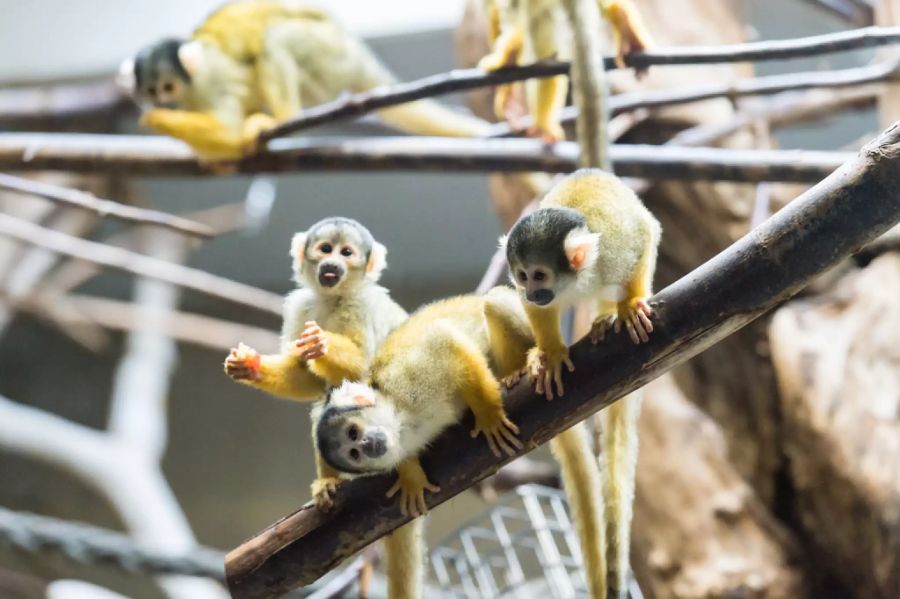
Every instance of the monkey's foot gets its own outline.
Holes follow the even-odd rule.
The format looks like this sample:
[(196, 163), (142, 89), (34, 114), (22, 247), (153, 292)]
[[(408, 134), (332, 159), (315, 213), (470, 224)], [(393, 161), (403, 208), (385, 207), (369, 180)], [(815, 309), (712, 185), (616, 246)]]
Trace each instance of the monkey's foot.
[(299, 339), (295, 341), (295, 346), (298, 351), (298, 357), (308, 361), (323, 357), (328, 352), (327, 340), (324, 332), (315, 321), (307, 321)]
[(225, 373), (234, 380), (239, 381), (255, 381), (260, 379), (261, 356), (258, 352), (241, 342), (238, 347), (232, 349), (224, 364)]
[(596, 344), (603, 340), (608, 330), (612, 329), (617, 333), (621, 330), (623, 323), (632, 341), (636, 344), (649, 341), (649, 335), (653, 330), (653, 325), (651, 320), (652, 308), (642, 296), (618, 303), (618, 314), (614, 316), (604, 316), (597, 319), (593, 322), (589, 337), (592, 343)]
[(312, 481), (311, 488), (312, 499), (317, 508), (323, 511), (330, 511), (334, 504), (334, 495), (336, 491), (336, 487), (342, 482), (338, 477), (323, 477)]
[(535, 392), (544, 396), (550, 401), (554, 398), (553, 386), (555, 382), (558, 396), (564, 396), (564, 389), (562, 379), (562, 369), (564, 364), (570, 372), (574, 371), (574, 365), (569, 357), (567, 347), (563, 345), (558, 348), (546, 351), (538, 347), (533, 348), (529, 352), (526, 363), (526, 368), (535, 381)]
[(405, 516), (416, 517), (427, 513), (427, 506), (425, 502), (425, 491), (436, 492), (440, 491), (439, 487), (430, 483), (420, 465), (417, 459), (413, 462), (404, 462), (398, 468), (398, 478), (396, 482), (388, 491), (386, 495), (389, 499), (399, 492), (399, 497), (401, 513)]
[[(629, 0), (613, 0), (607, 5), (607, 17), (615, 32), (616, 64), (619, 68), (626, 68), (629, 56), (635, 53), (642, 52), (653, 45), (652, 41), (644, 26), (640, 14)], [(635, 73), (639, 78), (646, 73), (646, 68), (640, 69), (635, 68)]]
[(277, 124), (277, 121), (269, 115), (262, 113), (255, 113), (246, 118), (243, 124), (241, 137), (242, 141), (242, 150), (244, 155), (251, 155), (259, 152), (262, 146), (260, 135), (264, 132), (274, 128)]
[(522, 377), (527, 374), (527, 370), (524, 368), (522, 368), (505, 377), (501, 381), (501, 385), (506, 389), (510, 389), (516, 385)]
[(502, 406), (489, 406), (484, 409), (475, 412), (475, 426), (470, 435), (474, 438), (483, 433), (493, 454), (498, 457), (502, 457), (502, 452), (513, 457), (517, 449), (521, 449), (523, 445), (516, 435), (519, 433), (519, 429), (507, 416)]
[(534, 125), (527, 130), (528, 137), (535, 137), (541, 139), (542, 142), (547, 145), (551, 145), (565, 140), (565, 134), (562, 126), (557, 123), (552, 124)]
[(477, 68), (481, 69), (488, 72), (492, 72), (515, 63), (515, 59), (507, 52), (494, 51), (482, 57), (477, 64)]

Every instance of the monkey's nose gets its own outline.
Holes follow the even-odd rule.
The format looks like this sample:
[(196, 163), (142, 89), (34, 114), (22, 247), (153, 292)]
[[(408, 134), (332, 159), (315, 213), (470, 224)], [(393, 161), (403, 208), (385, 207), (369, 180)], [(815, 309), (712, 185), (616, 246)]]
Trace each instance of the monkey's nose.
[(542, 306), (544, 306), (550, 303), (554, 298), (554, 293), (547, 289), (540, 289), (526, 295), (527, 300)]
[(387, 437), (383, 432), (380, 431), (366, 434), (363, 440), (362, 447), (365, 454), (370, 457), (380, 457), (386, 452), (387, 444)]
[(331, 263), (323, 263), (318, 270), (318, 280), (320, 284), (326, 287), (333, 287), (338, 283), (343, 275), (343, 270), (339, 265)]

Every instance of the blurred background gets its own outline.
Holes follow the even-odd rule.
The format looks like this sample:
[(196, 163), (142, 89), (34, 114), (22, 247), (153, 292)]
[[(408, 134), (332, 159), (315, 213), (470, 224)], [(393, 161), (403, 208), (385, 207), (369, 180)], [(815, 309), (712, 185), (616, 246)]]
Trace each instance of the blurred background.
[[(489, 194), (505, 184), (482, 175), (428, 172), (340, 173), (250, 178), (133, 178), (122, 172), (109, 177), (55, 177), (51, 180), (176, 214), (192, 214), (233, 203), (223, 234), (190, 248), (186, 265), (278, 294), (291, 290), (288, 248), (292, 234), (327, 216), (342, 215), (361, 220), (390, 251), (383, 283), (409, 311), (430, 300), (475, 289), (495, 249), (497, 237), (509, 224), (507, 200)], [(768, 320), (729, 345), (715, 347), (654, 393), (691, 400), (692, 412), (663, 416), (654, 424), (663, 429), (670, 420), (697, 431), (714, 430), (712, 444), (733, 500), (767, 516), (731, 525), (735, 540), (688, 555), (697, 569), (673, 567), (676, 532), (661, 542), (636, 530), (634, 566), (646, 596), (761, 597), (797, 596), (890, 597), (890, 585), (897, 584), (900, 490), (889, 482), (878, 505), (894, 505), (891, 517), (865, 504), (856, 513), (881, 541), (868, 557), (873, 570), (852, 566), (846, 574), (808, 570), (808, 561), (822, 558), (815, 532), (823, 522), (805, 514), (787, 457), (793, 446), (769, 456), (767, 446), (798, 430), (781, 427), (784, 391), (772, 370)], [(157, 345), (162, 369), (171, 360), (171, 379), (155, 399), (168, 424), (161, 469), (198, 542), (226, 551), (307, 501), (314, 472), (307, 406), (281, 401), (232, 383), (221, 371), (227, 349), (185, 339), (172, 347)], [(0, 117), (7, 91), (103, 79), (143, 45), (170, 34), (187, 35), (219, 2), (211, 0), (3, 2), (0, 32)], [(91, 341), (69, 334), (39, 312), (15, 308), (11, 286), (0, 297), (0, 397), (99, 431), (106, 427), (127, 366), (121, 360), (139, 342), (114, 329)], [(402, 81), (440, 72), (474, 61), (456, 41), (457, 29), (478, 27), (462, 0), (436, 2), (335, 0), (325, 8), (366, 41)], [(662, 42), (690, 44), (798, 37), (858, 26), (819, 1), (759, 0), (744, 2), (678, 2), (679, 17), (661, 2), (637, 2)], [(664, 249), (656, 285), (658, 289), (699, 264), (747, 230), (762, 186), (746, 184), (669, 184), (655, 185), (646, 197), (649, 207), (676, 206), (664, 221)], [(74, 469), (49, 464), (0, 445), (0, 506), (123, 530), (123, 517)], [(737, 133), (726, 145), (827, 150), (846, 149), (879, 131), (878, 107), (872, 102), (819, 119), (770, 127), (760, 119)], [(55, 553), (31, 553), (0, 544), (0, 569), (47, 581), (72, 578), (92, 582), (130, 597), (165, 597), (153, 579), (107, 566), (77, 564)], [(792, 72), (854, 67), (870, 63), (877, 52), (868, 50), (805, 60), (683, 70), (683, 74), (655, 73), (640, 84), (624, 71), (614, 83), (624, 90)], [(653, 111), (623, 136), (623, 141), (663, 142), (663, 131), (730, 117), (752, 103), (717, 100), (683, 109)], [(187, 291), (173, 300), (180, 311), (277, 331), (277, 317)], [(482, 495), (469, 491), (433, 513), (427, 527), (431, 543), (446, 537), (472, 515), (490, 507)], [(131, 301), (139, 291), (130, 275), (106, 271), (89, 278), (72, 290), (79, 295)], [(137, 134), (137, 111), (126, 105), (75, 129)], [(0, 237), (0, 286), (15, 280), (16, 267), (31, 261), (19, 245)], [(309, 135), (380, 135), (387, 130), (366, 118), (362, 123), (316, 128)], [(45, 211), (40, 200), (0, 190), (0, 210), (15, 214)], [(124, 224), (91, 221), (77, 223), (70, 230), (96, 240), (109, 239), (129, 228)], [(713, 211), (691, 223), (700, 208), (683, 208), (697, 194), (723, 203), (724, 216)], [(642, 484), (639, 480), (635, 527), (654, 522)], [(767, 188), (773, 210), (803, 187), (797, 185)], [(886, 436), (897, 432), (897, 412), (881, 406)], [(676, 444), (646, 455), (678, 461)], [(752, 559), (741, 555), (740, 541), (764, 547)], [(727, 584), (699, 580), (725, 569)], [(441, 100), (462, 107), (468, 99), (458, 94)], [(881, 469), (898, 475), (896, 454)], [(895, 342), (890, 375), (895, 381), (898, 356)], [(729, 412), (728, 404), (745, 402), (739, 413)], [(735, 553), (732, 567), (717, 561)], [(835, 476), (828, 484), (854, 484)]]

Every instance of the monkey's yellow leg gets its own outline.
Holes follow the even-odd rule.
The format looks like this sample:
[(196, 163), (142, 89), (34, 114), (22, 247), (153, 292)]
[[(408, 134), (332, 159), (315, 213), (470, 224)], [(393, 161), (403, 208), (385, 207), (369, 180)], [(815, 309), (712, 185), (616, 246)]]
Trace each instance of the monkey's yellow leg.
[(508, 419), (502, 401), (499, 381), (495, 378), (490, 369), (485, 355), (473, 344), (463, 339), (454, 339), (450, 346), (447, 359), (456, 366), (455, 378), (458, 380), (459, 394), (475, 416), (475, 426), (471, 433), (472, 437), (476, 437), (479, 433), (483, 433), (492, 452), (499, 457), (504, 453), (514, 455), (517, 449), (522, 449), (522, 443), (517, 439), (518, 427)]
[(640, 394), (631, 394), (614, 403), (600, 413), (604, 434), (604, 455), (600, 458), (605, 460), (603, 490), (607, 527), (606, 557), (608, 570), (609, 597), (618, 599), (626, 596), (629, 565), (630, 527), (632, 518), (636, 460), (638, 451), (637, 424), (641, 403)]
[[(484, 314), (488, 331), (491, 359), (495, 371), (500, 378), (508, 377), (519, 371), (524, 367), (529, 349), (534, 346), (534, 338), (526, 323), (512, 311), (516, 308), (506, 305), (502, 300), (494, 298), (489, 294), (485, 301)], [(518, 298), (513, 298), (514, 302), (519, 302)]]
[(156, 131), (185, 141), (201, 156), (221, 159), (238, 158), (242, 155), (241, 139), (239, 133), (231, 130), (211, 113), (156, 108), (145, 113), (141, 119), (141, 124)]
[(402, 514), (415, 517), (427, 513), (427, 507), (424, 496), (425, 491), (436, 492), (440, 490), (437, 486), (430, 483), (417, 457), (412, 457), (401, 463), (397, 468), (398, 478), (396, 482), (387, 493), (386, 497), (393, 497), (399, 490), (400, 496), (400, 508)]
[(346, 336), (324, 330), (324, 340), (327, 350), (324, 355), (308, 362), (308, 369), (331, 386), (337, 386), (346, 380), (357, 381), (361, 379), (366, 369), (366, 360), (358, 344)]
[(242, 345), (237, 349), (233, 349), (224, 364), (225, 372), (235, 381), (261, 390), (281, 398), (303, 401), (311, 401), (320, 398), (325, 390), (325, 384), (319, 377), (309, 371), (300, 359), (292, 355), (277, 354), (261, 355), (250, 348)]
[(639, 52), (651, 47), (653, 43), (652, 39), (644, 24), (640, 14), (630, 0), (599, 0), (598, 4), (602, 15), (611, 25), (613, 32), (616, 51), (616, 64), (621, 68), (626, 67), (625, 57), (635, 52)]
[(494, 71), (504, 67), (516, 64), (524, 43), (524, 37), (521, 28), (517, 27), (511, 27), (501, 33), (492, 46), (492, 51), (481, 59), (478, 64), (478, 67), (487, 71)]
[(649, 341), (649, 336), (653, 329), (651, 318), (652, 309), (647, 300), (652, 294), (652, 277), (655, 266), (657, 250), (654, 244), (648, 244), (630, 279), (626, 284), (624, 299), (615, 303), (601, 301), (599, 315), (592, 325), (590, 336), (591, 341), (596, 344), (604, 338), (607, 330), (612, 327), (617, 333), (624, 326), (633, 342), (637, 344)]
[(556, 384), (558, 396), (564, 395), (564, 389), (561, 378), (563, 364), (571, 371), (575, 369), (568, 355), (568, 348), (565, 344), (559, 328), (560, 314), (559, 307), (541, 308), (528, 303), (524, 306), (536, 340), (536, 347), (529, 352), (527, 360), (527, 368), (531, 376), (535, 378), (535, 389), (537, 393), (545, 395), (549, 399), (554, 399), (552, 384)]
[(564, 131), (560, 123), (560, 112), (565, 102), (568, 86), (568, 80), (566, 76), (557, 76), (528, 82), (533, 90), (533, 113), (534, 123), (531, 133), (540, 137), (547, 143), (553, 143), (565, 138)]
[(425, 551), (423, 536), (424, 521), (420, 519), (415, 519), (384, 537), (385, 557), (385, 571), (388, 581), (388, 591), (387, 596), (393, 599), (421, 599), (423, 591), (422, 582), (424, 577)]
[(591, 451), (584, 423), (579, 423), (556, 436), (550, 443), (551, 451), (560, 465), (564, 489), (571, 507), (582, 553), (585, 574), (591, 599), (606, 599), (606, 581), (604, 509), (601, 499), (601, 488), (600, 473), (597, 462)]

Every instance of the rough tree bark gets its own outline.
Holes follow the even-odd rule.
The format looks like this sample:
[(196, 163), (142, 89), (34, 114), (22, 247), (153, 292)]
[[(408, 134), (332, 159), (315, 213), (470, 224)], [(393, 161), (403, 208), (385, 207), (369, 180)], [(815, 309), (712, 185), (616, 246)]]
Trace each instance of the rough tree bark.
[(773, 355), (782, 397), (785, 452), (794, 489), (793, 509), (816, 558), (837, 576), (856, 598), (900, 597), (900, 399), (900, 267), (900, 254), (893, 252), (875, 259), (866, 269), (849, 272), (833, 289), (814, 297), (793, 301), (776, 312), (770, 327)]

